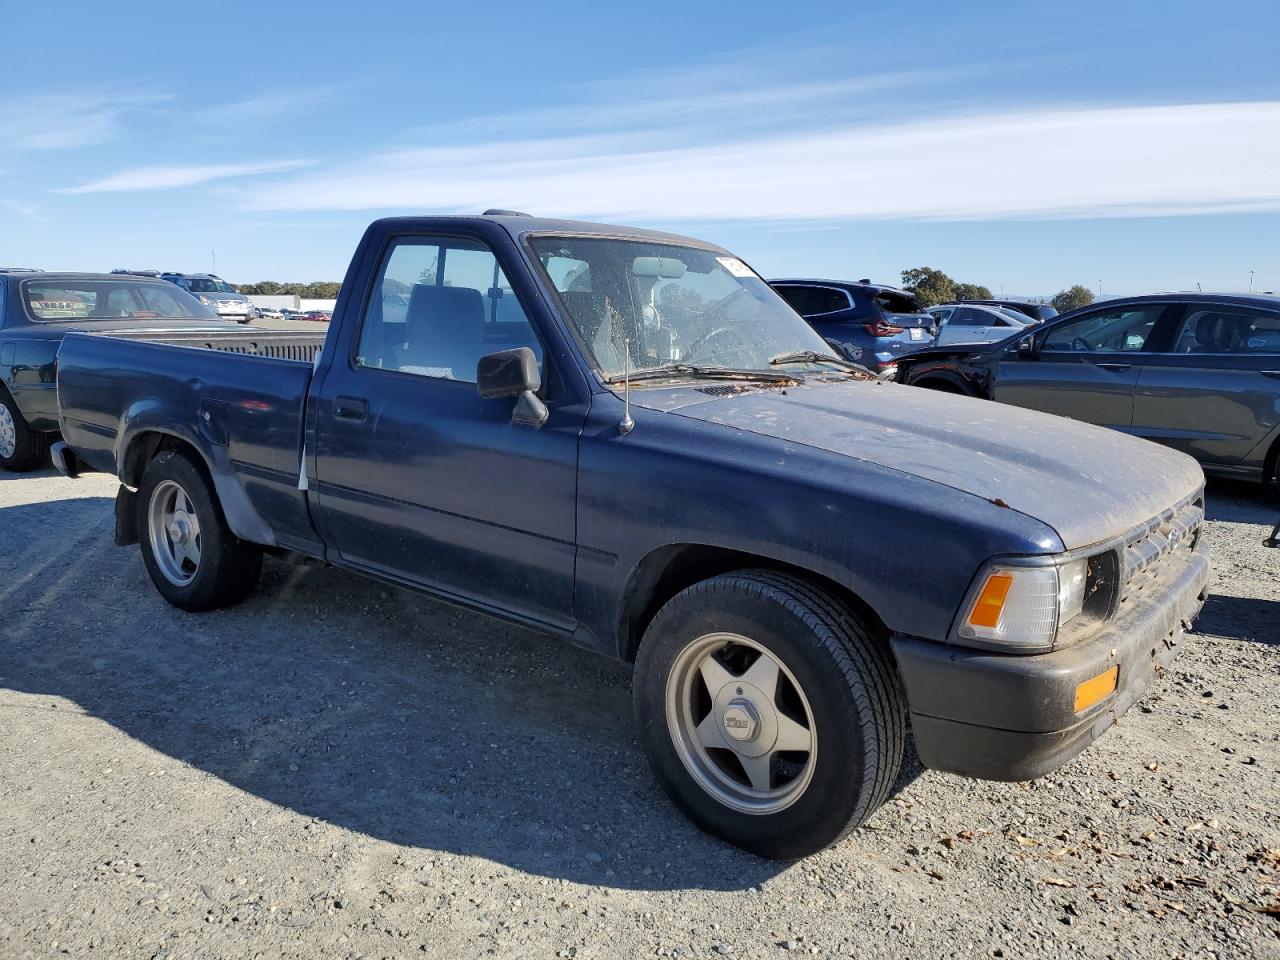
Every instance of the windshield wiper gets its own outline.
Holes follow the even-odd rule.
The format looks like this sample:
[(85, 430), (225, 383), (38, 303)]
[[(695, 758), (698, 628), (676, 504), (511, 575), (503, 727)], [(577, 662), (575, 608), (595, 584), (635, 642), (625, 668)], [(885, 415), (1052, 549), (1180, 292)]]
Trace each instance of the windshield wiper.
[(831, 363), (851, 372), (855, 372), (876, 378), (874, 373), (864, 366), (834, 355), (825, 354), (810, 350), (781, 354), (770, 358), (769, 363), (775, 366), (793, 363), (807, 362), (816, 363)]
[(611, 385), (622, 383), (628, 379), (632, 382), (648, 380), (665, 379), (681, 376), (710, 379), (756, 380), (772, 383), (802, 383), (803, 379), (795, 375), (754, 369), (696, 365), (682, 362), (674, 362), (657, 367), (640, 369), (627, 374), (617, 374), (604, 379), (605, 383)]

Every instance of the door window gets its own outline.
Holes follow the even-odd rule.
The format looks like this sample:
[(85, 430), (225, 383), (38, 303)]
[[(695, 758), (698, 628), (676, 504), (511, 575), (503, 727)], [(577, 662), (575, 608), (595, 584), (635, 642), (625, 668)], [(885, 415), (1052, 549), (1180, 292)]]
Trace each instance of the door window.
[(849, 297), (844, 291), (832, 288), (809, 286), (784, 286), (774, 288), (792, 308), (803, 316), (813, 316), (848, 309), (850, 305)]
[(811, 297), (806, 315), (817, 315), (835, 312), (848, 309), (850, 305), (849, 297), (844, 291), (832, 288), (811, 288)]
[(958, 308), (951, 320), (951, 326), (981, 327), (990, 326), (991, 318), (986, 314), (972, 308)]
[(1147, 304), (1100, 311), (1054, 327), (1047, 332), (1040, 350), (1052, 352), (1115, 352), (1120, 353), (1141, 351), (1166, 304)]
[(954, 312), (954, 308), (939, 308), (929, 311), (937, 322), (939, 326), (944, 326), (948, 324)]
[(479, 359), (490, 353), (522, 346), (531, 348), (541, 363), (542, 350), (534, 331), (492, 251), (479, 242), (460, 239), (413, 238), (395, 242), (386, 257), (363, 319), (355, 361), (358, 366), (474, 383)]
[(1213, 306), (1205, 308), (1191, 307), (1174, 342), (1173, 352), (1191, 354), (1280, 354), (1280, 314), (1237, 307)]
[(811, 289), (803, 286), (775, 286), (775, 290), (792, 309), (803, 316), (809, 312)]

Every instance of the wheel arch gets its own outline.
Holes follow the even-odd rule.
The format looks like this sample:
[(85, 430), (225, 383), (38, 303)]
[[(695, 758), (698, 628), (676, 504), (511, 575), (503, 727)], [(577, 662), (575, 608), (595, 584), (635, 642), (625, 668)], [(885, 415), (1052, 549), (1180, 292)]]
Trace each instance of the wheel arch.
[(910, 381), (910, 385), (943, 392), (975, 397), (974, 391), (957, 375), (944, 371), (929, 371)]
[(888, 635), (884, 621), (868, 603), (843, 584), (810, 569), (761, 555), (707, 544), (681, 543), (662, 546), (650, 552), (631, 571), (619, 606), (618, 623), (618, 656), (626, 663), (634, 662), (645, 631), (657, 612), (672, 598), (687, 587), (715, 576), (739, 570), (762, 569), (790, 573), (827, 590), (866, 618), (879, 635)]
[[(230, 466), (229, 460), (226, 464), (212, 462), (200, 445), (179, 433), (156, 427), (145, 427), (127, 437), (119, 455), (117, 472), (122, 484), (137, 489), (147, 464), (160, 453), (169, 450), (191, 454), (191, 459), (206, 476), (214, 490), (219, 506), (232, 532), (240, 539), (266, 546), (276, 546), (274, 533), (255, 508)], [(226, 452), (226, 447), (218, 447), (218, 451)]]

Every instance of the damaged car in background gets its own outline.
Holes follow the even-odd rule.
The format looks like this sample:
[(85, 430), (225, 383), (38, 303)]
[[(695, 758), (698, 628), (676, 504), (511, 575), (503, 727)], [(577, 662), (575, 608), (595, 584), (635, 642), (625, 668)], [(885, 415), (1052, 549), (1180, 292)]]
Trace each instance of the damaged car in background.
[(897, 381), (944, 392), (984, 398), (1104, 426), (1170, 447), (1196, 458), (1207, 473), (1260, 482), (1275, 482), (1280, 451), (1280, 296), (1183, 293), (1115, 299), (1074, 311), (990, 345), (961, 344), (917, 351), (899, 360)]

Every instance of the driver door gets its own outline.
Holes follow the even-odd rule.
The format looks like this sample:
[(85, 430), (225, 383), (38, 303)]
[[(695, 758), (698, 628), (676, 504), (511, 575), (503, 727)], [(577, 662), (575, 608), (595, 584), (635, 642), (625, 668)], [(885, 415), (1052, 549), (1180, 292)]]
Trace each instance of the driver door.
[(1029, 354), (1011, 351), (1000, 364), (992, 393), (995, 400), (1129, 432), (1132, 426), (1136, 385), (1143, 365), (1150, 355), (1144, 351), (1153, 330), (1164, 314), (1177, 306), (1169, 303), (1139, 303), (1103, 307), (1049, 326), (1035, 335), (1036, 349)]

